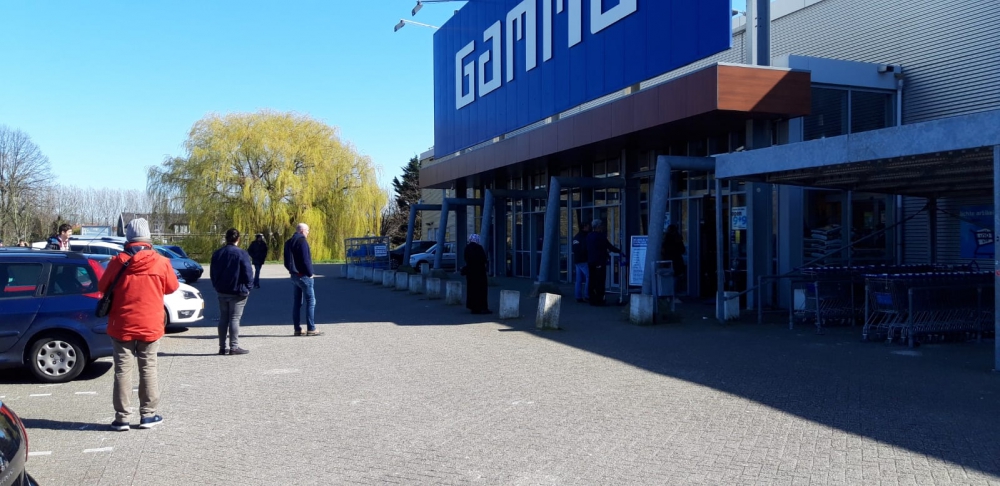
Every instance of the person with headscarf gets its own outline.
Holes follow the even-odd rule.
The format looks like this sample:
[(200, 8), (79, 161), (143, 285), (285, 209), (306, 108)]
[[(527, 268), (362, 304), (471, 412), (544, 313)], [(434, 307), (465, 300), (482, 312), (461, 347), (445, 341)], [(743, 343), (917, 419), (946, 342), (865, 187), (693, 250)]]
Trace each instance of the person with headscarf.
[(469, 236), (464, 253), (465, 265), (462, 269), (462, 274), (466, 276), (467, 298), (466, 306), (475, 314), (489, 314), (493, 312), (487, 307), (488, 288), (487, 266), (488, 262), (486, 253), (480, 242), (480, 236), (474, 233)]

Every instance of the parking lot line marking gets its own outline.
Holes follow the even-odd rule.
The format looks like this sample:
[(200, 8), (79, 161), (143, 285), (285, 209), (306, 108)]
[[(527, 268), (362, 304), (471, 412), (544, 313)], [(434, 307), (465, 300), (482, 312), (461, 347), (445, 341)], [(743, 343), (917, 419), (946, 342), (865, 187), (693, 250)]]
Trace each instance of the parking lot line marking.
[(95, 395), (98, 393), (95, 391), (85, 391), (83, 392), (77, 392), (74, 394), (79, 395)]
[(86, 453), (105, 452), (109, 452), (113, 450), (113, 447), (106, 447), (102, 448), (86, 449), (82, 452)]
[(41, 397), (50, 396), (53, 394), (49, 393), (45, 393), (47, 394), (30, 394), (29, 397)]
[(44, 456), (51, 455), (53, 451), (32, 451), (30, 452), (29, 453), (29, 457), (40, 456)]
[(61, 386), (61, 384), (47, 384), (43, 385), (39, 385), (39, 387), (50, 387)]

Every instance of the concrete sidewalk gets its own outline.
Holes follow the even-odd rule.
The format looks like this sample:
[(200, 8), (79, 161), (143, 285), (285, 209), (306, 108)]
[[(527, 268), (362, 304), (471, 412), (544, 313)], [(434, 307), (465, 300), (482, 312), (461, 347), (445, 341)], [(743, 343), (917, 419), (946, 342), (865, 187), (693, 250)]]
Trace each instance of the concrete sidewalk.
[[(857, 331), (834, 330), (819, 337), (810, 329), (790, 331), (783, 325), (721, 324), (702, 318), (694, 305), (681, 323), (643, 327), (628, 325), (621, 307), (597, 308), (566, 300), (560, 331), (535, 331), (533, 299), (522, 296), (522, 319), (500, 322), (493, 316), (471, 315), (466, 308), (339, 277), (336, 266), (319, 265), (317, 319), (325, 337), (291, 337), (291, 284), (280, 265), (268, 265), (260, 289), (250, 295), (240, 340), (252, 353), (240, 357), (217, 356), (215, 295), (207, 281), (197, 283), (207, 299), (206, 319), (194, 327), (175, 329), (164, 338), (160, 359), (163, 425), (150, 431), (111, 432), (110, 363), (100, 362), (72, 384), (41, 388), (22, 373), (0, 373), (0, 394), (27, 422), (33, 452), (27, 469), (44, 484), (373, 484), (872, 484), (1000, 484), (1000, 376), (989, 371), (992, 343), (925, 346), (912, 350), (901, 346), (859, 342)], [(531, 288), (527, 280), (504, 280), (489, 292), (494, 306), (501, 288)]]

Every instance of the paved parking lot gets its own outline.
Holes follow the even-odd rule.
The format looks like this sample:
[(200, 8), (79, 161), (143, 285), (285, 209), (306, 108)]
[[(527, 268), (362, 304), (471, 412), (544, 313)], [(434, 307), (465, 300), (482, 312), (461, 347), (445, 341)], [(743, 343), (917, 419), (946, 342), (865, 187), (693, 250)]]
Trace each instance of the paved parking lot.
[[(163, 425), (151, 430), (111, 431), (111, 362), (102, 359), (73, 383), (43, 387), (21, 372), (0, 372), (0, 396), (26, 420), (31, 440), (30, 472), (44, 484), (386, 484), (1000, 484), (1000, 376), (990, 371), (992, 343), (927, 346), (916, 349), (858, 341), (858, 330), (834, 330), (823, 336), (779, 326), (742, 323), (723, 326), (706, 319), (712, 307), (686, 304), (683, 323), (640, 328), (627, 325), (620, 307), (594, 308), (565, 300), (561, 331), (535, 332), (531, 301), (522, 298), (522, 319), (500, 323), (492, 316), (471, 316), (465, 309), (339, 277), (335, 266), (319, 266), (317, 319), (325, 337), (293, 337), (289, 313), (291, 286), (279, 265), (266, 266), (262, 289), (250, 296), (240, 342), (252, 351), (248, 356), (218, 356), (215, 332), (216, 303), (208, 281), (197, 283), (207, 297), (206, 321), (165, 336), (160, 361)], [(529, 282), (505, 279), (502, 286), (528, 290)], [(499, 288), (491, 288), (491, 303), (495, 306)]]

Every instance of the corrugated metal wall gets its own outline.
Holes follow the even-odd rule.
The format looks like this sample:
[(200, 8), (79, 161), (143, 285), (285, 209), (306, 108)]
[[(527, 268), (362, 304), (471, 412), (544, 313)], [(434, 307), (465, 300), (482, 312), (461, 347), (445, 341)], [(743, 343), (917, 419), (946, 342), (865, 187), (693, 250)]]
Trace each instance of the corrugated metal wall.
[[(962, 208), (968, 206), (993, 206), (993, 201), (989, 197), (981, 198), (950, 198), (938, 200), (936, 249), (937, 253), (936, 263), (945, 264), (969, 264), (973, 259), (961, 256), (961, 237), (962, 229), (959, 214)], [(928, 199), (908, 197), (903, 200), (903, 218), (918, 214), (913, 219), (906, 222), (904, 228), (904, 235), (903, 263), (926, 263), (930, 261), (930, 218), (927, 211), (920, 212), (926, 205)], [(975, 259), (982, 269), (992, 268), (994, 262), (989, 259)]]
[(997, 11), (1000, 3), (996, 0), (825, 0), (775, 20), (772, 25), (772, 56), (791, 54), (868, 62), (902, 64), (906, 75), (903, 110), (904, 124), (964, 114), (1000, 109), (1000, 38), (998, 34)]
[[(927, 203), (926, 198), (907, 197), (903, 199), (902, 218), (905, 222), (903, 228), (903, 262), (908, 264), (927, 263), (930, 255), (929, 240), (929, 230), (930, 220), (928, 211), (922, 211)], [(905, 220), (912, 215), (913, 219)]]
[[(972, 259), (967, 257), (963, 258), (961, 254), (961, 221), (958, 216), (961, 208), (967, 206), (993, 206), (992, 198), (953, 198), (939, 200), (937, 244), (937, 263), (948, 264), (968, 264)], [(992, 260), (986, 259), (976, 259), (981, 269), (992, 269), (994, 264)]]

